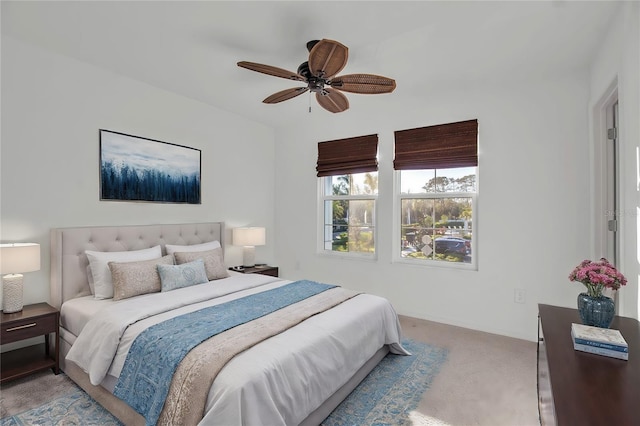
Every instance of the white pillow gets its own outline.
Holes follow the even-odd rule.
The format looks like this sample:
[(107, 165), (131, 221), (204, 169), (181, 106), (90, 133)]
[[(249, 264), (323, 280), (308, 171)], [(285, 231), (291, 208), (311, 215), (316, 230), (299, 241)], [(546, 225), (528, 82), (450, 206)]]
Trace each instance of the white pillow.
[(113, 286), (111, 273), (107, 262), (128, 262), (146, 260), (157, 259), (162, 257), (161, 246), (158, 245), (151, 248), (141, 250), (117, 252), (99, 252), (86, 250), (85, 253), (88, 258), (94, 285), (94, 297), (97, 299), (105, 299), (113, 297)]
[(219, 241), (212, 241), (210, 242), (192, 245), (165, 245), (167, 255), (168, 254), (173, 254), (176, 252), (192, 252), (207, 251), (212, 250), (221, 246)]
[(88, 282), (90, 289), (91, 295), (94, 295), (95, 293), (94, 287), (93, 276), (91, 272), (91, 268), (90, 265), (87, 265), (86, 270), (88, 281)]

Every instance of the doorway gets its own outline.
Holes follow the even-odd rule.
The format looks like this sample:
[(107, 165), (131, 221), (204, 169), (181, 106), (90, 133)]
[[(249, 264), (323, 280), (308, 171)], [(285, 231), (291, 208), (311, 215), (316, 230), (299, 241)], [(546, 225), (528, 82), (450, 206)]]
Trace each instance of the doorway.
[(607, 218), (606, 223), (607, 228), (606, 233), (606, 251), (604, 257), (608, 259), (610, 263), (619, 268), (619, 243), (618, 238), (620, 222), (618, 179), (618, 139), (619, 119), (617, 95), (615, 101), (606, 107), (606, 127), (607, 131), (606, 146), (605, 174), (606, 184), (605, 193)]
[[(594, 165), (595, 203), (594, 222), (596, 239), (594, 247), (594, 254), (596, 258), (604, 257), (619, 270), (622, 259), (620, 237), (624, 221), (620, 209), (620, 178), (619, 119), (617, 81), (613, 83), (594, 109), (594, 150), (595, 158)], [(618, 292), (608, 290), (604, 293), (614, 299), (617, 315), (620, 304), (618, 300)]]

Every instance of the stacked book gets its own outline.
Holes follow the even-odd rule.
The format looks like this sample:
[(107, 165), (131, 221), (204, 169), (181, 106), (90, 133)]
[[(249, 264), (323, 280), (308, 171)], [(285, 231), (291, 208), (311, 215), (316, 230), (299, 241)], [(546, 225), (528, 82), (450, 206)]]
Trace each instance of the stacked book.
[(628, 360), (628, 345), (619, 330), (601, 328), (572, 323), (571, 333), (575, 350), (616, 358), (624, 360)]

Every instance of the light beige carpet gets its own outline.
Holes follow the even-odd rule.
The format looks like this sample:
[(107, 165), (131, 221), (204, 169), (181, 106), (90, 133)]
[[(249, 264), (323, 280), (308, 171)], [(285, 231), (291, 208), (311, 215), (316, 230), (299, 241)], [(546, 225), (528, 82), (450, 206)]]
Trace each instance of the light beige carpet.
[(414, 425), (435, 425), (468, 426), (476, 425), (499, 426), (535, 426), (540, 424), (538, 414), (536, 379), (536, 343), (408, 317), (401, 316), (400, 320), (405, 336), (414, 340), (429, 343), (449, 350), (448, 358), (421, 401), (414, 415)]
[[(465, 426), (479, 425), (496, 426), (539, 426), (536, 385), (536, 343), (466, 329), (408, 317), (400, 316), (405, 337), (449, 349), (448, 358), (411, 417), (414, 425)], [(17, 381), (6, 383), (0, 387), (0, 419), (41, 405), (71, 384), (70, 380), (64, 375), (55, 376), (48, 370)]]

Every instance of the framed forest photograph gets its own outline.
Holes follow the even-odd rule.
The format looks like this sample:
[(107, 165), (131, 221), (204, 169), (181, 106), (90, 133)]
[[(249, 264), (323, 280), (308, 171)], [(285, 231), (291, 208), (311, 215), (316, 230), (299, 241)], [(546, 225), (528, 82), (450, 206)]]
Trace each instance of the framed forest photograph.
[(135, 201), (165, 203), (201, 204), (201, 151), (197, 149), (132, 135), (100, 129), (100, 199), (114, 201)]

